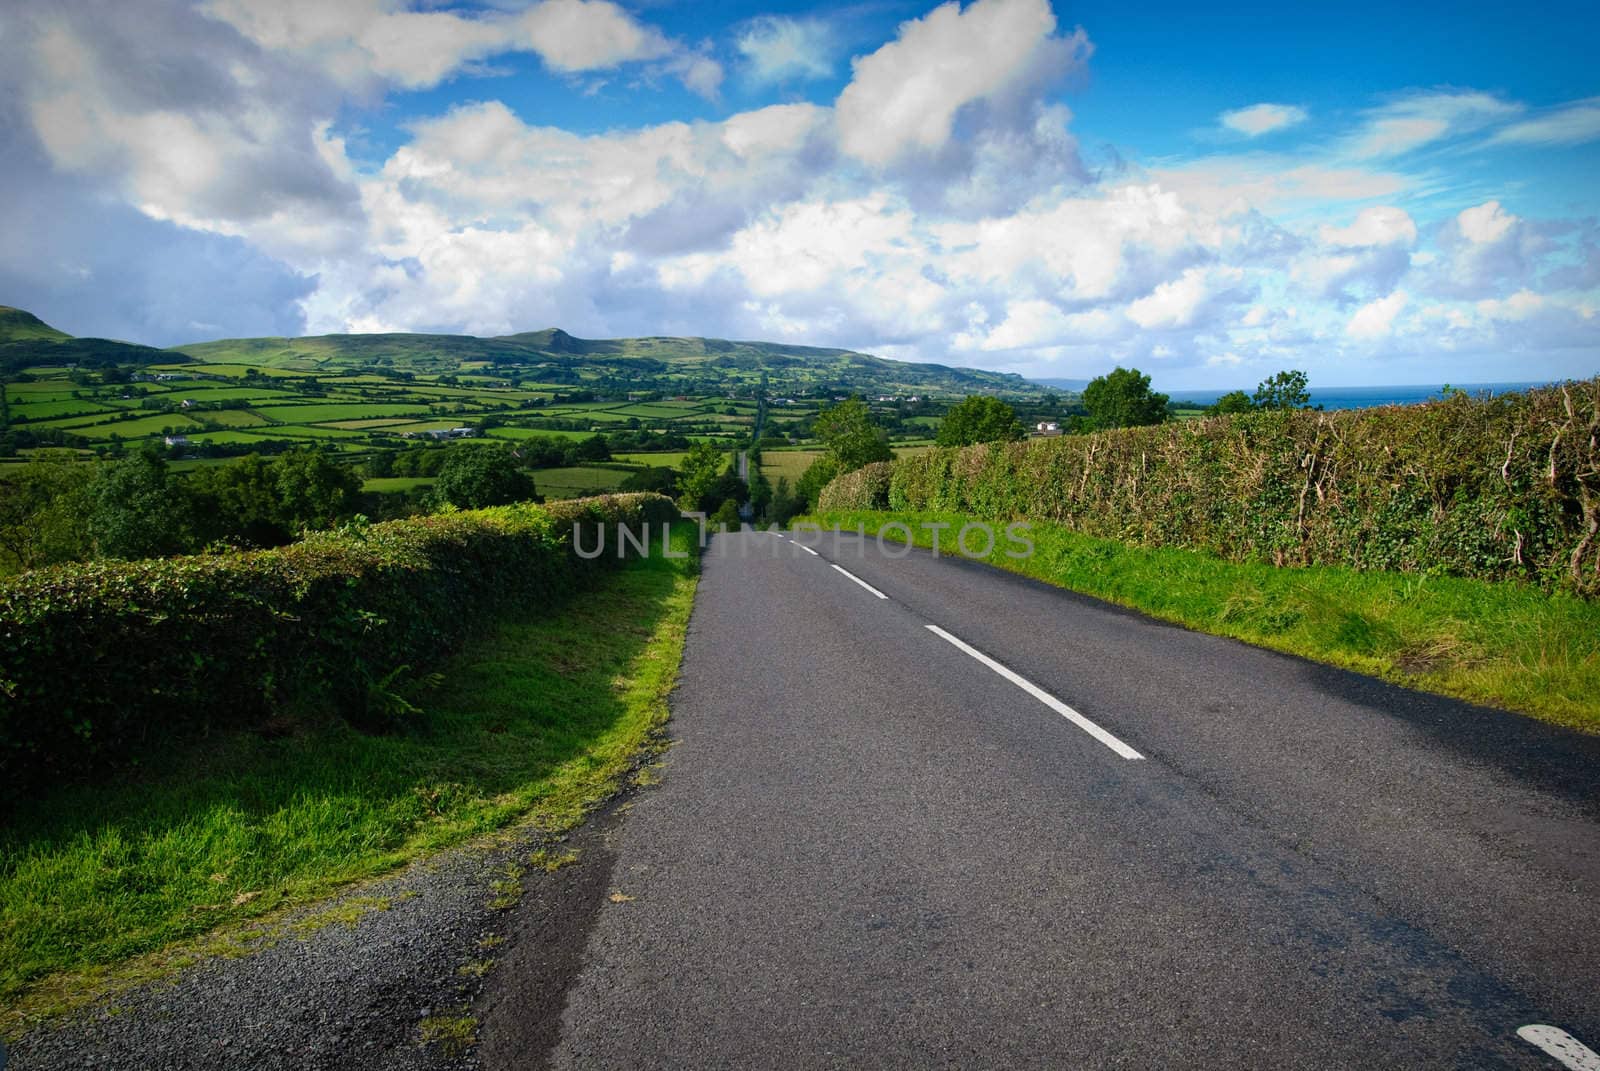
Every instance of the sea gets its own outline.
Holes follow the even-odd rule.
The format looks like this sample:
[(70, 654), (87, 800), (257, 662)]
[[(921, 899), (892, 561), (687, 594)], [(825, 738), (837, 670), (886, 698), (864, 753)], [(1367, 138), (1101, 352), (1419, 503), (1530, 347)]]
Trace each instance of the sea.
[[(1311, 404), (1327, 410), (1357, 409), (1396, 404), (1410, 404), (1442, 398), (1444, 383), (1429, 385), (1367, 386), (1312, 388), (1308, 390)], [(1455, 383), (1450, 386), (1475, 394), (1495, 395), (1525, 390), (1546, 384), (1535, 382)], [(1173, 390), (1166, 392), (1173, 402), (1188, 402), (1198, 406), (1212, 405), (1226, 390)]]

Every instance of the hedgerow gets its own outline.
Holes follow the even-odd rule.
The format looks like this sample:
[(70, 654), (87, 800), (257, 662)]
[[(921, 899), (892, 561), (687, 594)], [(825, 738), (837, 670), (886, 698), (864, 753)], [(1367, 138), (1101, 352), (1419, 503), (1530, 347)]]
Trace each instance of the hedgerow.
[(586, 584), (589, 573), (617, 564), (612, 537), (606, 554), (586, 561), (571, 550), (573, 524), (657, 524), (678, 516), (669, 499), (651, 493), (443, 514), (319, 533), (287, 547), (256, 552), (55, 567), (21, 575), (0, 584), (0, 786), (0, 800), (46, 777), (77, 774), (98, 764), (125, 759), (142, 747), (219, 728), (257, 726), (277, 713), (308, 704), (331, 707), (359, 724), (379, 716), (370, 703), (400, 673), (421, 670), (445, 657), (489, 618), (514, 607), (537, 611)]
[(894, 462), (875, 462), (837, 477), (820, 491), (817, 509), (825, 511), (873, 509), (879, 510), (888, 509), (891, 478)]
[[(957, 512), (1004, 520), (1034, 518), (1059, 522), (1084, 533), (1149, 546), (1186, 547), (1231, 559), (1440, 573), (1487, 579), (1518, 579), (1591, 596), (1600, 590), (1600, 378), (1522, 393), (1480, 398), (1461, 394), (1423, 405), (1331, 412), (1273, 411), (1041, 440), (928, 451), (896, 460), (889, 471), (888, 507), (894, 510)], [(824, 491), (822, 509), (867, 508), (882, 475), (843, 476)]]

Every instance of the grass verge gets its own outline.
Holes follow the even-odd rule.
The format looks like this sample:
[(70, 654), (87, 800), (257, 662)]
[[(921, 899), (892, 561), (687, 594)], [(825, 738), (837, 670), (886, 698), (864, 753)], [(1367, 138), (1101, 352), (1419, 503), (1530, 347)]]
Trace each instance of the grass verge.
[(0, 1035), (14, 1035), (29, 1022), (81, 1003), (85, 995), (114, 983), (118, 971), (145, 977), (210, 954), (239, 954), (263, 939), (262, 918), (519, 820), (552, 830), (569, 828), (618, 785), (667, 713), (667, 697), (676, 678), (695, 585), (694, 525), (678, 525), (673, 544), (691, 558), (635, 560), (562, 607), (508, 616), (449, 663), (433, 686), (419, 681), (404, 689), (408, 723), (393, 735), (364, 735), (341, 722), (311, 719), (276, 739), (248, 732), (217, 737), (147, 764), (135, 783), (66, 786), (18, 806), (0, 835)]
[[(1055, 523), (1032, 523), (1033, 555), (1011, 559), (1003, 536), (987, 559), (993, 565), (1189, 627), (1390, 680), (1406, 686), (1529, 714), (1542, 720), (1589, 732), (1600, 732), (1600, 603), (1546, 593), (1522, 584), (1326, 567), (1278, 568), (1263, 564), (1228, 562), (1188, 550), (1141, 548), (1083, 535)], [(932, 531), (924, 524), (947, 523), (940, 547), (947, 553), (962, 525), (981, 519), (957, 513), (824, 512), (804, 520), (851, 531), (862, 525), (869, 536), (890, 520), (908, 525), (916, 546), (931, 547)]]

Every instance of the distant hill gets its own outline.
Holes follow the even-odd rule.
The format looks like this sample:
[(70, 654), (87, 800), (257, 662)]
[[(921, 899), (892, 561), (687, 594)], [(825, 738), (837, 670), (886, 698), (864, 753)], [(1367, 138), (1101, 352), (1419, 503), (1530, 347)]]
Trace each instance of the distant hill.
[(75, 366), (92, 368), (126, 365), (143, 365), (174, 362), (170, 352), (150, 347), (99, 338), (75, 338), (50, 326), (31, 313), (8, 306), (0, 306), (0, 375), (32, 366)]
[(32, 314), (23, 310), (7, 306), (0, 306), (0, 345), (21, 341), (59, 341), (72, 337), (50, 326)]
[(1039, 378), (1032, 381), (1043, 386), (1080, 394), (1090, 381), (1086, 379), (1054, 378)]
[(923, 363), (895, 361), (847, 350), (695, 337), (661, 337), (591, 340), (553, 328), (498, 337), (401, 333), (327, 335), (296, 338), (231, 339), (177, 346), (173, 351), (205, 363), (248, 364), (324, 374), (367, 370), (431, 375), (469, 373), (578, 385), (604, 391), (657, 389), (670, 393), (710, 395), (765, 384), (770, 394), (860, 391), (866, 394), (959, 394), (985, 392), (1021, 395), (1041, 393), (1041, 388), (1017, 375)]

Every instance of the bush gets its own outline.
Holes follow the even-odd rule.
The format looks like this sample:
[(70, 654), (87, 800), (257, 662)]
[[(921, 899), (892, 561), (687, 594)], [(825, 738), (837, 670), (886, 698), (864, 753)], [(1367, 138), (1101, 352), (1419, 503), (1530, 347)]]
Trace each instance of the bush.
[[(1277, 410), (1027, 442), (933, 450), (901, 459), (889, 470), (889, 509), (969, 513), (993, 519), (1034, 518), (1062, 523), (1080, 532), (1142, 545), (1196, 548), (1228, 559), (1456, 574), (1485, 579), (1518, 579), (1589, 595), (1600, 591), (1600, 378), (1520, 394), (1477, 398), (1461, 395), (1423, 405), (1329, 412)], [(876, 492), (840, 478), (820, 498), (827, 508), (853, 508)]]
[(669, 500), (655, 494), (575, 500), (544, 507), (518, 505), (338, 529), (274, 550), (123, 563), (103, 562), (38, 570), (0, 585), (0, 800), (46, 777), (76, 774), (177, 735), (257, 724), (276, 711), (303, 704), (328, 704), (357, 723), (371, 715), (366, 705), (400, 666), (421, 669), (440, 661), (490, 617), (508, 608), (541, 608), (583, 585), (591, 572), (617, 563), (612, 554), (585, 561), (571, 551), (575, 523), (658, 523), (677, 516)]
[(821, 511), (876, 509), (888, 509), (891, 477), (894, 467), (894, 462), (877, 462), (834, 479), (820, 491), (817, 507)]

